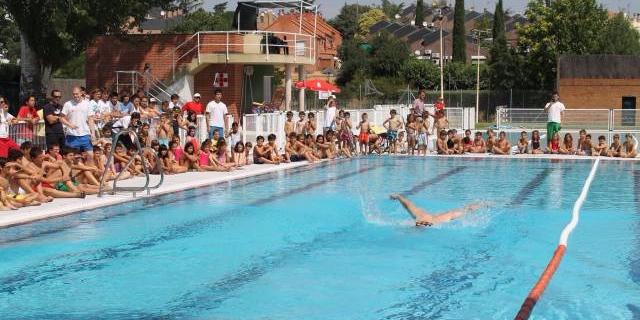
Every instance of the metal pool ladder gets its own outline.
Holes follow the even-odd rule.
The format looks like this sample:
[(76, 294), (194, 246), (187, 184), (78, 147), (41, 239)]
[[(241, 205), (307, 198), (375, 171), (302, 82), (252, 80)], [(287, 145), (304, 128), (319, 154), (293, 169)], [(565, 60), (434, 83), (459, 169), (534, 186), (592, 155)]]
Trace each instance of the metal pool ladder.
[(125, 134), (129, 134), (132, 140), (135, 144), (137, 148), (137, 154), (142, 160), (142, 165), (145, 176), (145, 182), (144, 186), (136, 187), (118, 187), (117, 183), (125, 170), (132, 164), (135, 159), (133, 155), (125, 167), (113, 180), (113, 187), (109, 194), (113, 195), (117, 192), (121, 191), (128, 192), (132, 192), (134, 198), (136, 197), (136, 193), (146, 191), (147, 195), (150, 195), (150, 190), (159, 188), (163, 184), (164, 176), (163, 167), (158, 154), (154, 153), (156, 162), (156, 168), (160, 176), (159, 182), (154, 186), (149, 186), (150, 180), (150, 175), (148, 167), (144, 157), (144, 149), (151, 149), (149, 148), (142, 149), (136, 131), (131, 129), (127, 129), (121, 131), (116, 134), (112, 141), (112, 147), (110, 152), (101, 178), (98, 197), (102, 197), (105, 191), (103, 190), (105, 183), (106, 174), (112, 163), (113, 162), (115, 149), (121, 135)]

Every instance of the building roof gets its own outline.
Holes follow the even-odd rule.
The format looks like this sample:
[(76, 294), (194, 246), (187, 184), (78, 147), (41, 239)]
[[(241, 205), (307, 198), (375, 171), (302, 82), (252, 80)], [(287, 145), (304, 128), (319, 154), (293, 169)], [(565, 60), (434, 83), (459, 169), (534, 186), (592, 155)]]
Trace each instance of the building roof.
[[(423, 36), (421, 41), (423, 45), (426, 45), (439, 41), (440, 35), (441, 34), (437, 31), (435, 31)], [(449, 33), (445, 30), (443, 30), (443, 38), (450, 34)]]
[(420, 40), (425, 36), (431, 33), (435, 32), (436, 31), (431, 29), (425, 28), (423, 28), (409, 35), (407, 38), (410, 43)]
[(383, 20), (376, 23), (369, 28), (370, 33), (376, 33), (390, 25), (391, 23), (385, 20)]
[(482, 16), (484, 14), (474, 11), (467, 11), (465, 15), (465, 22), (476, 19)]
[(398, 29), (393, 33), (396, 37), (401, 38), (413, 33), (419, 30), (420, 28), (410, 25), (406, 25)]
[(390, 33), (392, 33), (401, 28), (403, 25), (393, 22), (395, 23), (392, 23), (384, 29)]
[[(300, 28), (304, 34), (313, 35), (314, 25), (316, 28), (316, 36), (320, 38), (330, 38), (339, 37), (340, 42), (342, 38), (341, 33), (326, 22), (319, 14), (316, 22), (316, 16), (314, 13), (306, 12), (302, 14), (302, 24), (300, 27), (300, 13), (291, 13), (279, 15), (275, 21), (264, 29), (267, 31), (276, 31), (297, 33)], [(292, 25), (294, 30), (286, 30), (291, 28)]]
[(640, 57), (627, 55), (561, 55), (559, 58), (559, 77), (563, 79), (569, 78), (590, 79), (598, 78), (613, 79), (640, 79)]

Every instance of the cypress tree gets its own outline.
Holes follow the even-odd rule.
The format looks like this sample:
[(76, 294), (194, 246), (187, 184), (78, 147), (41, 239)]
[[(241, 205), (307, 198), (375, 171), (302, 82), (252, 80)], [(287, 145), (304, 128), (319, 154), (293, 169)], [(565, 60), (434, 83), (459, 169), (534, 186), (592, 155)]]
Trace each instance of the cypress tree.
[(415, 12), (415, 25), (419, 27), (421, 27), (424, 21), (424, 9), (423, 0), (417, 0), (417, 2)]
[(490, 56), (489, 65), (491, 72), (490, 79), (492, 88), (497, 89), (507, 89), (513, 86), (513, 81), (512, 68), (513, 68), (511, 56), (507, 43), (505, 28), (505, 17), (503, 7), (502, 0), (499, 0), (496, 5), (494, 16), (492, 33), (493, 41), (490, 50)]
[(453, 40), (453, 61), (455, 62), (466, 63), (466, 38), (464, 22), (465, 22), (465, 11), (464, 0), (455, 0), (454, 17)]

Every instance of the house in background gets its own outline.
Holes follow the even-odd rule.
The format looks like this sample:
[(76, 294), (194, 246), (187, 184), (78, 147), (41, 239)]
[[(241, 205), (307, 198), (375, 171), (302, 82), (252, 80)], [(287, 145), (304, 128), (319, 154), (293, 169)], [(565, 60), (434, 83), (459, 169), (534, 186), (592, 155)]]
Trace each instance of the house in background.
[[(413, 4), (401, 11), (399, 18), (391, 21), (380, 21), (370, 27), (369, 32), (371, 36), (381, 32), (389, 32), (393, 36), (406, 42), (412, 53), (420, 59), (430, 60), (438, 65), (440, 61), (440, 25), (442, 25), (443, 41), (443, 59), (445, 63), (452, 59), (454, 17), (452, 8), (443, 8), (443, 22), (435, 21), (436, 9), (425, 5), (424, 14), (424, 25), (418, 26), (411, 24), (415, 17), (415, 5)], [(465, 29), (467, 33), (466, 41), (467, 51), (467, 61), (474, 63), (478, 60), (481, 64), (488, 59), (489, 49), (481, 46), (479, 57), (477, 43), (471, 32), (479, 23), (486, 19), (493, 20), (493, 15), (487, 11), (479, 12), (470, 10), (465, 12)], [(520, 15), (507, 16), (505, 24), (507, 41), (510, 46), (516, 46), (518, 37), (516, 29), (518, 25), (527, 23), (527, 19)]]
[[(178, 93), (183, 100), (189, 100), (195, 92), (201, 93), (204, 102), (213, 99), (214, 91), (220, 88), (231, 113), (237, 116), (250, 111), (254, 103), (264, 102), (283, 109), (291, 108), (293, 100), (294, 70), (298, 71), (297, 79), (306, 79), (308, 75), (322, 74), (322, 69), (333, 66), (333, 59), (342, 40), (339, 32), (328, 25), (320, 16), (316, 16), (317, 6), (303, 0), (294, 2), (287, 0), (277, 1), (247, 0), (238, 2), (234, 20), (234, 30), (210, 32), (201, 32), (194, 34), (132, 34), (125, 38), (108, 35), (99, 36), (86, 50), (87, 88), (102, 87), (119, 91), (134, 91), (140, 87), (140, 79), (145, 77), (143, 70), (146, 63), (150, 64), (152, 72), (150, 94), (160, 100), (167, 100), (170, 94)], [(287, 8), (276, 16), (272, 23), (262, 29), (258, 28), (261, 14), (282, 8)], [(284, 70), (284, 87), (275, 81), (276, 70)], [(304, 109), (304, 99), (300, 99), (300, 108)], [(300, 10), (301, 3), (305, 10), (294, 12), (288, 10)], [(304, 98), (304, 88), (298, 94)]]

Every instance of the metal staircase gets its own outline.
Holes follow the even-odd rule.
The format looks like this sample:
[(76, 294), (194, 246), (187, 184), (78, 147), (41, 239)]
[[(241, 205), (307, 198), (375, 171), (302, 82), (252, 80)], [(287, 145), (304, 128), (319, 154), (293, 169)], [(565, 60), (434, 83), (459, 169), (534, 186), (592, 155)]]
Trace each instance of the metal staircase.
[(148, 96), (155, 99), (159, 102), (164, 101), (169, 101), (172, 94), (174, 94), (164, 82), (151, 74), (147, 74), (137, 71), (116, 71), (116, 89), (119, 94), (123, 90), (131, 91), (129, 92), (133, 95), (140, 89), (144, 90), (147, 95)]

